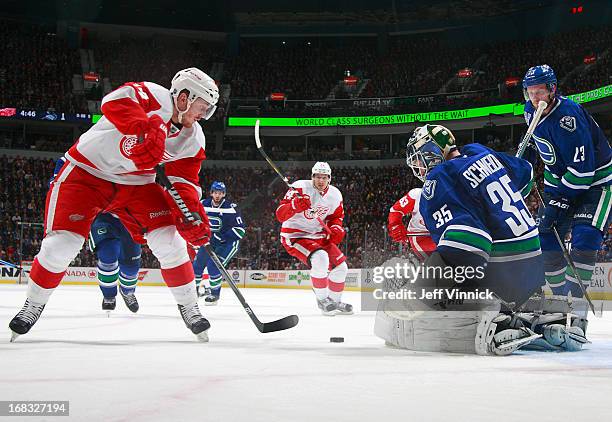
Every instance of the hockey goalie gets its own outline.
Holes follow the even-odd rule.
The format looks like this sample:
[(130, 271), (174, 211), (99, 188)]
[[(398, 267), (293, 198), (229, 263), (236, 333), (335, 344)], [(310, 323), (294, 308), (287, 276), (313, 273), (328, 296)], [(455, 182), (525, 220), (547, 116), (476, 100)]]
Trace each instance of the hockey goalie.
[[(419, 351), (469, 353), (484, 355), (507, 355), (523, 347), (550, 350), (579, 350), (586, 341), (586, 307), (584, 303), (546, 302), (547, 311), (539, 310), (530, 297), (541, 290), (545, 278), (537, 226), (522, 198), (531, 190), (533, 175), (532, 167), (527, 161), (474, 144), (465, 145), (459, 154), (452, 131), (442, 126), (426, 125), (416, 129), (407, 146), (407, 164), (424, 183), (420, 197), (419, 211), (436, 247), (410, 281), (395, 275), (383, 281), (384, 296), (380, 299), (374, 333), (385, 340), (388, 345)], [(404, 264), (398, 258), (384, 264), (393, 268)], [(417, 294), (407, 299), (398, 293), (408, 290)]]

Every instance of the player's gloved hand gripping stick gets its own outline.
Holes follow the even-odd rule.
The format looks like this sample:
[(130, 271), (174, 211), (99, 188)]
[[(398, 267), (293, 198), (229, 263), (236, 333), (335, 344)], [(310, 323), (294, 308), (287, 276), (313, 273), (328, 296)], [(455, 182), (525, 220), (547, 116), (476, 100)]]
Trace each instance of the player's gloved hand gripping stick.
[[(279, 176), (286, 185), (291, 189), (293, 189), (292, 183), (289, 183), (288, 178), (281, 173), (281, 172), (264, 150), (260, 138), (260, 122), (261, 121), (257, 120), (255, 126), (255, 139), (257, 148), (261, 154), (272, 168)], [(329, 237), (332, 233), (331, 229), (327, 225), (319, 216), (315, 216), (316, 219), (322, 227)]]
[[(261, 322), (246, 301), (244, 297), (236, 286), (233, 280), (208, 242), (203, 246), (227, 282), (249, 316), (259, 331), (263, 333), (279, 331), (291, 328), (297, 325), (299, 320), (297, 315), (291, 315), (272, 322)], [(165, 187), (187, 221), (195, 224), (202, 219), (197, 213), (191, 213), (177, 191), (172, 185), (165, 173), (162, 166), (158, 165), (156, 168), (158, 182)]]
[[(596, 313), (594, 305), (584, 287), (583, 282), (576, 268), (575, 264), (563, 242), (555, 226), (553, 224), (552, 230), (566, 260), (579, 284), (580, 288), (594, 315), (601, 316), (601, 313)], [(548, 105), (545, 101), (540, 101), (534, 116), (523, 139), (519, 145), (516, 157), (521, 158), (525, 151), (533, 135), (533, 133), (544, 111)], [(544, 206), (545, 206), (542, 196), (535, 185), (534, 189), (539, 202)]]

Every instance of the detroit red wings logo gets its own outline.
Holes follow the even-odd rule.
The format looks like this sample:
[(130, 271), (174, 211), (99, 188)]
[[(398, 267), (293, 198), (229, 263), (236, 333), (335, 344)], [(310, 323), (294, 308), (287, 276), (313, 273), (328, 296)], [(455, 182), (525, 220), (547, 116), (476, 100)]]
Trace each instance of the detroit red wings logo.
[(124, 157), (129, 159), (131, 155), (131, 151), (134, 146), (138, 143), (138, 139), (136, 136), (132, 135), (128, 135), (123, 137), (120, 141), (120, 145), (119, 145), (121, 153)]
[(318, 217), (322, 218), (326, 216), (329, 210), (329, 207), (318, 205), (314, 209), (312, 208), (309, 209), (304, 211), (304, 214), (305, 218), (310, 220), (314, 219)]

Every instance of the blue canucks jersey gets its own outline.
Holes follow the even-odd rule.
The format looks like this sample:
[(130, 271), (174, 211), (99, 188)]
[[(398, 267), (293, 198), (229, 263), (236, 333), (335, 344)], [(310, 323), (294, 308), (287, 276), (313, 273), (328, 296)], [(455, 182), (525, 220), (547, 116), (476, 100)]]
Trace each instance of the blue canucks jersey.
[[(540, 120), (534, 131), (533, 137), (541, 158), (545, 165), (544, 179), (545, 191), (553, 196), (572, 198), (587, 191), (591, 186), (606, 186), (612, 184), (612, 150), (603, 132), (594, 120), (582, 106), (565, 97), (561, 96), (556, 99), (556, 103), (550, 112)], [(525, 118), (528, 126), (534, 114), (534, 108), (530, 101), (525, 104)]]
[(428, 229), (437, 245), (437, 249), (444, 257), (463, 256), (468, 252), (487, 261), (493, 256), (520, 254), (532, 256), (540, 253), (539, 235), (535, 222), (523, 199), (530, 191), (533, 181), (533, 170), (531, 164), (525, 160), (506, 154), (497, 152), (479, 144), (468, 144), (461, 149), (461, 156), (444, 162), (433, 169), (428, 175), (423, 188), (420, 200), (420, 212)]
[(201, 200), (210, 224), (210, 228), (213, 235), (213, 244), (215, 241), (224, 242), (230, 242), (242, 239), (245, 234), (245, 227), (236, 204), (224, 199), (218, 207), (214, 205), (211, 197)]

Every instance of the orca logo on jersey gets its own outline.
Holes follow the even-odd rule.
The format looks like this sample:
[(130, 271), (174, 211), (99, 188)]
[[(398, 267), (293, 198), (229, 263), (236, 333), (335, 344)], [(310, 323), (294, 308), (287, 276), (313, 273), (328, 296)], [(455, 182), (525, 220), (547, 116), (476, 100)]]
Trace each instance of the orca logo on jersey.
[(535, 135), (532, 135), (542, 160), (546, 165), (552, 165), (556, 163), (556, 156), (555, 151), (551, 143), (547, 140), (539, 137)]
[(574, 116), (565, 116), (560, 119), (560, 127), (570, 132), (572, 132), (576, 130), (576, 120)]
[(422, 190), (422, 194), (427, 200), (431, 200), (433, 198), (435, 191), (436, 184), (437, 180), (426, 180), (423, 186)]
[(311, 220), (316, 218), (317, 217), (323, 218), (327, 213), (329, 211), (329, 207), (325, 207), (320, 205), (317, 205), (315, 209), (311, 208), (304, 211), (304, 217)]
[(121, 153), (124, 157), (129, 159), (131, 155), (131, 151), (134, 146), (138, 143), (138, 139), (136, 136), (132, 135), (127, 135), (122, 138), (119, 145)]

